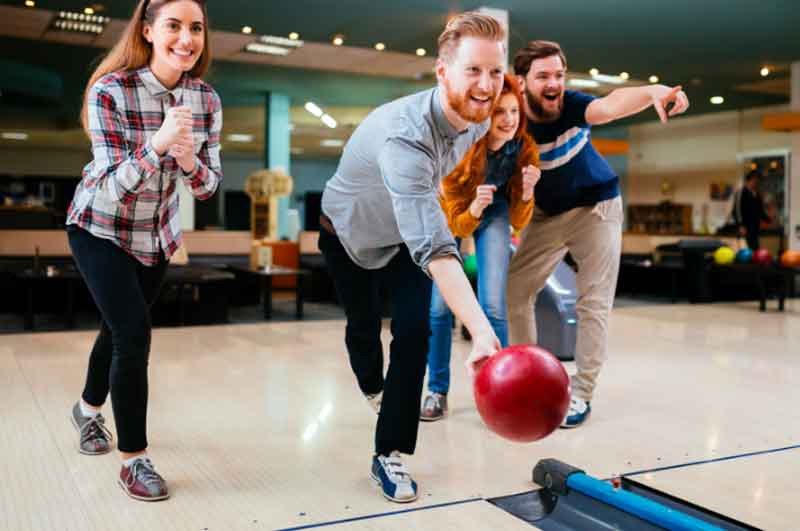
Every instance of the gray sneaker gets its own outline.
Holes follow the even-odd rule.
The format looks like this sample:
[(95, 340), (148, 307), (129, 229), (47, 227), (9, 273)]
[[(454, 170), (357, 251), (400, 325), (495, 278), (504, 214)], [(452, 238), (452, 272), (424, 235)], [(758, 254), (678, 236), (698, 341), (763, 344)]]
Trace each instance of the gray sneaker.
[(446, 414), (448, 409), (447, 402), (447, 394), (431, 393), (425, 398), (420, 416), (420, 420), (425, 421), (435, 421), (443, 418)]
[(113, 438), (110, 431), (105, 425), (105, 420), (101, 413), (93, 417), (87, 417), (82, 414), (79, 403), (76, 403), (72, 410), (72, 415), (71, 419), (73, 424), (78, 431), (80, 436), (79, 441), (79, 452), (86, 455), (100, 455), (110, 452), (110, 442)]

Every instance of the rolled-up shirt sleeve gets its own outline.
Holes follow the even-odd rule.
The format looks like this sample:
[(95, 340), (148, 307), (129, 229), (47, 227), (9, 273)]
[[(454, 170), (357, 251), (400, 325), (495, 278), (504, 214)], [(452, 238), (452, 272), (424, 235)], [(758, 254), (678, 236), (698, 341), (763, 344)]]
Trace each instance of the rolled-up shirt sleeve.
[(439, 202), (439, 196), (435, 181), (436, 169), (432, 154), (426, 147), (420, 143), (399, 137), (388, 138), (379, 155), (379, 165), (384, 183), (391, 197), (392, 205), (401, 237), (407, 246), (413, 261), (427, 273), (430, 261), (436, 258), (451, 255), (459, 257), (457, 247)]

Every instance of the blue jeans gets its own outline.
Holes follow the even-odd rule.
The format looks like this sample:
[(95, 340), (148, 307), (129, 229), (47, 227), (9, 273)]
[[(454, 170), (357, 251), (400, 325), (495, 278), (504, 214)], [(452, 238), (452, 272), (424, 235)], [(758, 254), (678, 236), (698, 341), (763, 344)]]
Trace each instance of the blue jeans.
[[(473, 234), (475, 241), (478, 267), (477, 280), (478, 300), (502, 346), (508, 346), (508, 326), (505, 297), (510, 256), (510, 242), (509, 221), (506, 213), (485, 220)], [(449, 389), (450, 374), (451, 340), (453, 324), (453, 316), (435, 284), (432, 293), (430, 309), (430, 321), (431, 335), (428, 356), (428, 387), (431, 392), (446, 394)]]

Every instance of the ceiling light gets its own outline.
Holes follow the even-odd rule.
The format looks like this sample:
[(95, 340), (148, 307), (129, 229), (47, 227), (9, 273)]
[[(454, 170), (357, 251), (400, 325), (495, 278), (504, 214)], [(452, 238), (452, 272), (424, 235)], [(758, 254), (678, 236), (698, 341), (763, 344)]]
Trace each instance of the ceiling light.
[(255, 42), (253, 43), (249, 43), (245, 46), (244, 51), (252, 53), (266, 54), (282, 56), (286, 56), (290, 53), (289, 49), (278, 46), (269, 45), (261, 43)]
[(248, 26), (244, 26), (241, 28), (241, 32), (244, 34), (251, 34), (253, 30), (252, 27)]
[(276, 36), (270, 35), (264, 35), (259, 38), (260, 42), (265, 44), (274, 45), (280, 46), (288, 48), (298, 48), (304, 45), (304, 41), (300, 40)]
[(572, 78), (567, 81), (568, 85), (581, 88), (596, 88), (600, 86), (600, 83), (594, 80), (585, 79), (577, 78)]
[(385, 50), (385, 44), (381, 42), (377, 42), (374, 47), (377, 51), (381, 51)]
[(659, 81), (659, 80), (658, 76), (654, 75), (651, 75), (649, 78), (649, 82), (652, 83), (658, 83)]
[(94, 9), (90, 7), (86, 7), (84, 10), (84, 14), (89, 15), (93, 15), (94, 13)]
[(22, 132), (4, 132), (0, 134), (0, 138), (7, 140), (16, 140), (23, 141), (29, 139), (29, 134)]
[(718, 105), (723, 103), (724, 102), (724, 98), (721, 96), (714, 96), (710, 98), (710, 102), (713, 104)]
[(343, 44), (344, 40), (342, 35), (336, 35), (332, 41), (335, 46), (340, 46)]
[(253, 141), (254, 137), (252, 134), (242, 134), (235, 133), (227, 135), (227, 139), (232, 142), (243, 143), (249, 143)]
[(298, 40), (299, 38), (299, 34), (296, 32), (291, 32), (289, 35), (289, 39), (292, 40)]
[(321, 117), (323, 113), (322, 109), (319, 107), (314, 103), (310, 101), (305, 104), (305, 109), (316, 117)]
[(770, 73), (770, 69), (767, 67), (762, 67), (760, 71), (760, 75), (763, 77), (767, 77)]
[(25, 0), (25, 6), (30, 7), (35, 7), (35, 3), (34, 0)]
[(327, 114), (323, 114), (320, 119), (324, 124), (330, 128), (336, 128), (337, 124), (336, 120), (331, 117), (331, 116)]
[[(111, 18), (95, 15), (93, 9), (90, 13), (81, 13), (61, 11), (53, 20), (50, 27), (58, 30), (97, 35), (103, 32), (107, 23), (109, 22)], [(91, 10), (93, 8), (86, 8)]]
[(418, 48), (416, 51), (416, 55), (421, 57), (426, 55), (426, 50), (423, 48)]
[(629, 75), (627, 72), (621, 72), (619, 75), (620, 78), (624, 80), (628, 80), (630, 76)]
[(596, 76), (599, 74), (599, 70), (596, 68), (591, 68), (589, 72), (591, 76)]
[(614, 84), (621, 84), (625, 82), (621, 77), (617, 76), (613, 76), (601, 74), (598, 74), (593, 76), (594, 79), (603, 83)]
[(323, 147), (341, 147), (344, 145), (344, 141), (340, 139), (324, 139), (319, 143)]

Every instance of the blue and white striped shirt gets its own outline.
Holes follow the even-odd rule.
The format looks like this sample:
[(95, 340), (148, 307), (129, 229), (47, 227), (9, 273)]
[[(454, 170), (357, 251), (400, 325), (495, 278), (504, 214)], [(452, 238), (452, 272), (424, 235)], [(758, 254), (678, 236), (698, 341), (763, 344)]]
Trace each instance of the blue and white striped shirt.
[(590, 206), (619, 195), (619, 178), (605, 160), (594, 148), (591, 143), (590, 125), (585, 120), (586, 109), (594, 97), (576, 91), (566, 90), (564, 96), (564, 104), (562, 114), (557, 120), (547, 123), (534, 123), (528, 120), (528, 130), (536, 141), (540, 154), (540, 167), (542, 175), (535, 188), (535, 205), (549, 215), (556, 215), (576, 207)]

